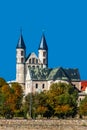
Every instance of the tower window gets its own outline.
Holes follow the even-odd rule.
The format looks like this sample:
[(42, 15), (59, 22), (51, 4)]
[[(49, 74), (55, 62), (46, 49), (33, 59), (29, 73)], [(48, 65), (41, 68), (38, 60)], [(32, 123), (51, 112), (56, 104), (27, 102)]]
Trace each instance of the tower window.
[(24, 58), (21, 58), (21, 63), (24, 63)]
[(43, 52), (43, 56), (45, 57), (46, 56), (46, 52)]
[(36, 90), (38, 88), (38, 84), (36, 84)]
[(21, 51), (21, 56), (25, 55), (24, 54), (24, 51)]

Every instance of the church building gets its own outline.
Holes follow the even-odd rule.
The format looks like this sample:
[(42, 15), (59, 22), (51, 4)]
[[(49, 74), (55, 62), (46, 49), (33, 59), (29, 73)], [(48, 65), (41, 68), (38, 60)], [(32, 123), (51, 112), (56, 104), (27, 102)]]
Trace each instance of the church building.
[(80, 81), (80, 77), (79, 70), (76, 68), (66, 68), (66, 69), (61, 67), (57, 68), (49, 68), (48, 65), (48, 48), (45, 36), (46, 35), (42, 34), (41, 40), (38, 47), (38, 55), (37, 55), (33, 52), (34, 53), (29, 53), (29, 55), (26, 55), (26, 46), (23, 37), (22, 32), (19, 39), (19, 40), (16, 47), (16, 82), (20, 83), (23, 87), (25, 95), (26, 95), (31, 92), (35, 93), (36, 92), (40, 92), (45, 90), (49, 90), (50, 86), (52, 83), (61, 82), (71, 83), (80, 90), (81, 88)]

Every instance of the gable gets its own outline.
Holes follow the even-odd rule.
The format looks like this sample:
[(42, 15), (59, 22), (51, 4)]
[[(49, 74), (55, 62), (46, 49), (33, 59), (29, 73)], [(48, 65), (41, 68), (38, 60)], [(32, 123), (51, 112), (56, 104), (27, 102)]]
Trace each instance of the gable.
[(70, 80), (69, 77), (63, 69), (61, 66), (60, 68), (56, 68), (52, 69), (48, 77), (48, 80), (55, 80), (53, 81), (58, 80), (62, 80), (69, 81)]
[(55, 80), (61, 80), (70, 81), (70, 79), (66, 72), (65, 72), (63, 68), (59, 68), (59, 69), (56, 74), (55, 76)]
[(79, 71), (76, 67), (76, 69), (68, 68), (70, 69), (64, 69), (64, 70), (67, 74), (71, 80), (72, 81), (80, 81), (80, 76)]
[[(38, 62), (38, 58), (37, 55), (34, 52), (29, 54), (28, 57), (26, 58), (26, 63), (29, 63), (30, 62), (30, 64), (32, 63), (33, 64), (32, 62), (34, 62), (34, 60), (37, 62)], [(33, 61), (31, 62), (31, 61)]]
[(86, 81), (81, 81), (81, 90), (84, 91), (86, 90), (87, 86), (87, 81), (85, 80)]

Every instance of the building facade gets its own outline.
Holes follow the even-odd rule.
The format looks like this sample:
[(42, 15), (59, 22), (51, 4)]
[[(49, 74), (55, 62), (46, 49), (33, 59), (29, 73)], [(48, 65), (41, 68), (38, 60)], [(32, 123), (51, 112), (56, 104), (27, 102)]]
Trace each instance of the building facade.
[(34, 53), (36, 52), (31, 53), (30, 52), (28, 56), (26, 56), (26, 47), (22, 34), (21, 34), (17, 45), (16, 48), (16, 82), (20, 83), (23, 87), (25, 95), (26, 95), (31, 92), (40, 92), (45, 90), (49, 90), (50, 86), (52, 83), (61, 82), (71, 83), (80, 90), (81, 89), (80, 84), (80, 76), (79, 72), (77, 68), (76, 69), (70, 68), (66, 69), (61, 67), (57, 68), (49, 68), (48, 65), (48, 48), (45, 36), (43, 33), (41, 39), (38, 49), (38, 56)]

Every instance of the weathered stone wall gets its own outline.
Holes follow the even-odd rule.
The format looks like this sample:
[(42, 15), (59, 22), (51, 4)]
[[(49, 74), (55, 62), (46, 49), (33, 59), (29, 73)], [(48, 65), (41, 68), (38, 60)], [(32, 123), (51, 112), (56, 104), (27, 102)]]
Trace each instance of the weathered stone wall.
[(86, 130), (87, 128), (87, 120), (0, 120), (0, 130)]

